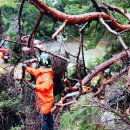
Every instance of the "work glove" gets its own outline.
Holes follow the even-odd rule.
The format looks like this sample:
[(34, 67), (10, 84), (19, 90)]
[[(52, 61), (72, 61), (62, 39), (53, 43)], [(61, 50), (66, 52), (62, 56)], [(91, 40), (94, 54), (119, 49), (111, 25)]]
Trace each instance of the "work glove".
[(36, 88), (36, 85), (29, 83), (28, 82), (27, 87), (33, 90)]

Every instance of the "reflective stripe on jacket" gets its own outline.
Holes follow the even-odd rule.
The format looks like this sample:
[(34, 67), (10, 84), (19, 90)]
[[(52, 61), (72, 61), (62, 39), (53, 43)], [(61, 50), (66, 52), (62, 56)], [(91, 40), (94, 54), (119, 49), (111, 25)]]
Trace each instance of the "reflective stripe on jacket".
[(31, 74), (35, 76), (36, 80), (36, 87), (35, 92), (37, 96), (38, 104), (36, 104), (37, 109), (37, 111), (40, 106), (40, 110), (42, 112), (40, 113), (47, 114), (51, 111), (53, 103), (54, 103), (53, 88), (54, 84), (53, 83), (53, 70), (51, 68), (47, 68), (41, 67), (37, 69), (32, 69), (34, 68), (27, 67), (26, 71)]

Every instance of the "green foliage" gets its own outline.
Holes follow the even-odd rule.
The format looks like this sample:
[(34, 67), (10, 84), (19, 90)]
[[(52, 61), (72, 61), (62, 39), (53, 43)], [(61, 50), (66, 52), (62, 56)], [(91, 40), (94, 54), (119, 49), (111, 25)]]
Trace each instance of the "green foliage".
[(91, 60), (88, 60), (86, 64), (86, 66), (88, 69), (92, 69), (96, 66), (95, 65)]
[(16, 0), (1, 0), (0, 3), (0, 7), (6, 6), (7, 7), (16, 8), (18, 3), (16, 2), (14, 1)]
[(128, 47), (130, 47), (130, 39), (129, 35), (130, 37), (130, 32), (127, 32), (123, 34), (123, 39)]
[(90, 40), (85, 46), (85, 47), (87, 50), (92, 49), (93, 49), (97, 46), (96, 45), (93, 40)]
[(123, 89), (124, 89), (125, 85), (126, 84), (122, 81), (119, 81), (118, 86), (118, 88)]
[(114, 72), (119, 72), (119, 69), (120, 71), (123, 67), (123, 65), (120, 61), (118, 62), (117, 62), (111, 66), (111, 70)]
[[(129, 9), (130, 5), (130, 1), (128, 0), (106, 0), (107, 4), (112, 5), (119, 7), (126, 9), (124, 10), (130, 12), (130, 7)], [(123, 23), (124, 24), (128, 24), (128, 20), (122, 15), (121, 14), (116, 12), (117, 11), (111, 11), (111, 12), (116, 20), (119, 22)]]
[(20, 130), (20, 127), (18, 126), (17, 127), (13, 127), (9, 130)]
[[(47, 17), (45, 17), (45, 18), (41, 24), (40, 26), (40, 30), (44, 30), (39, 33), (39, 38), (38, 35), (37, 36), (39, 39), (40, 37), (45, 35), (51, 37), (51, 36), (54, 31), (53, 29), (52, 31), (53, 25), (53, 23), (51, 19)], [(43, 40), (43, 39), (42, 38), (42, 40)]]
[(130, 1), (128, 0), (106, 0), (108, 4), (113, 5), (114, 5), (124, 8), (129, 8), (130, 4)]
[(65, 29), (65, 30), (68, 35), (68, 39), (71, 39), (69, 40), (74, 39), (74, 37), (79, 37), (79, 33), (77, 28), (74, 26), (67, 26)]
[(88, 10), (89, 12), (90, 8), (91, 7), (84, 5), (85, 6), (81, 6), (78, 4), (73, 4), (71, 5), (67, 5), (64, 9), (66, 13), (74, 15), (77, 14), (82, 14), (86, 12), (86, 14)]
[(68, 64), (71, 65), (67, 67), (67, 77), (71, 78), (75, 78), (77, 74), (76, 65), (74, 64)]
[[(62, 115), (61, 120), (61, 126), (62, 130), (67, 128), (74, 130), (76, 129), (81, 130), (92, 130), (96, 129), (96, 125), (94, 125), (93, 121), (95, 117), (97, 117), (99, 113), (100, 115), (100, 111), (98, 108), (90, 107), (85, 107), (84, 108), (83, 103), (80, 99), (80, 103), (78, 106), (74, 106), (72, 107), (70, 112), (66, 112)], [(96, 26), (96, 22), (92, 22), (89, 26), (85, 31), (85, 38), (89, 41), (85, 45), (87, 49), (91, 49), (95, 48), (96, 44), (103, 38), (110, 42), (106, 50), (106, 55), (104, 56), (104, 60), (106, 60), (112, 57), (112, 55), (121, 51), (122, 47), (118, 40), (117, 40), (113, 34), (108, 33), (105, 28), (101, 25)], [(42, 0), (45, 2), (50, 6), (69, 14), (75, 15), (76, 14), (81, 14), (91, 12), (95, 10), (92, 8), (92, 4), (90, 0), (59, 0), (55, 5), (54, 2), (56, 0)], [(15, 2), (15, 0), (1, 0), (0, 3), (0, 9), (2, 13), (2, 18), (4, 26), (4, 34), (6, 35), (10, 35), (11, 39), (14, 40), (16, 35), (18, 34), (16, 28), (14, 31), (12, 24), (14, 20), (14, 17), (18, 17), (18, 11), (21, 3)], [(26, 1), (22, 14), (22, 26), (25, 33), (26, 34), (30, 34), (36, 22), (39, 12), (36, 8)], [(51, 19), (45, 16), (41, 23), (36, 34), (36, 38), (43, 40), (44, 35), (51, 36), (54, 31), (53, 28), (53, 23)], [(1, 111), (5, 108), (10, 108), (16, 110), (17, 110), (20, 103), (19, 99), (16, 97), (7, 98), (9, 96), (2, 92), (0, 96), (0, 111)], [(128, 11), (130, 11), (130, 0), (120, 0), (122, 2), (117, 2), (118, 0), (105, 0), (111, 5), (115, 5), (124, 8)], [(102, 58), (94, 58), (93, 60), (89, 61), (87, 61), (88, 67), (89, 68), (91, 69), (96, 66), (100, 64), (103, 60)], [(70, 34), (75, 37), (79, 37), (78, 29), (74, 26), (69, 26), (65, 29), (68, 34)], [(112, 13), (119, 22), (124, 23), (128, 23), (128, 20), (118, 13), (114, 12), (115, 13)], [(126, 32), (122, 36), (128, 46), (130, 46), (129, 42), (130, 40), (130, 32)], [(113, 72), (117, 71), (122, 68), (122, 64), (121, 63), (117, 63), (112, 66), (112, 70)], [(12, 127), (11, 130), (17, 130), (20, 128), (18, 127)], [(62, 23), (57, 23), (56, 25), (58, 28), (61, 24)], [(10, 43), (10, 48), (13, 48), (13, 44)], [(56, 100), (60, 99), (57, 95)], [(88, 105), (90, 103), (86, 102), (84, 102)], [(123, 86), (121, 82), (121, 86)]]
[(12, 99), (6, 99), (2, 100), (4, 99), (0, 100), (0, 111), (4, 110), (5, 108), (9, 108), (14, 109), (18, 108), (19, 100), (20, 99), (17, 99), (16, 97)]
[(116, 43), (116, 42), (112, 44), (111, 47), (111, 53), (114, 54), (116, 52), (117, 53), (121, 51), (122, 50), (122, 46), (121, 43)]
[(80, 130), (94, 130), (97, 126), (98, 125), (94, 125), (94, 121), (95, 117), (99, 115), (100, 114), (100, 110), (99, 109), (94, 107), (90, 107), (91, 105), (89, 101), (88, 102), (86, 96), (84, 96), (77, 102), (80, 102), (74, 105), (73, 106), (70, 111), (65, 112), (61, 117), (60, 123), (61, 121), (61, 126), (62, 130), (77, 130), (75, 129)]
[(110, 59), (112, 57), (112, 53), (111, 52), (112, 48), (111, 47), (107, 47), (109, 48), (106, 48), (104, 58), (103, 56), (104, 61)]
[(86, 61), (86, 67), (90, 69), (92, 69), (96, 66), (97, 66), (103, 62), (103, 58), (101, 57), (96, 57), (95, 55), (95, 57)]
[(96, 65), (97, 66), (103, 62), (103, 58), (101, 56), (100, 58), (98, 57), (95, 59)]
[(10, 22), (15, 15), (16, 18), (17, 9), (19, 4), (9, 0), (5, 0), (7, 1), (1, 1), (0, 4), (0, 8), (3, 18), (5, 26), (6, 24), (6, 23)]
[[(14, 40), (17, 34), (17, 32), (12, 30), (8, 30), (6, 33), (7, 36), (8, 34), (11, 38), (11, 40)], [(11, 42), (10, 44), (12, 44)]]
[[(112, 56), (122, 51), (122, 47), (121, 43), (118, 42), (120, 41), (116, 40), (114, 42), (114, 36), (113, 38), (110, 34), (110, 36), (108, 35), (107, 39), (109, 42), (109, 44), (105, 50), (105, 54), (103, 58), (104, 60), (104, 61), (109, 59), (113, 57)], [(110, 39), (110, 40), (109, 41), (109, 39)]]
[(26, 34), (30, 34), (31, 31), (35, 24), (38, 17), (39, 12), (38, 11), (36, 8), (33, 8), (35, 7), (28, 3), (25, 3), (24, 8), (22, 14), (22, 24), (23, 28), (26, 33)]
[[(104, 38), (104, 35), (106, 30), (103, 28), (105, 27), (103, 27), (95, 22), (93, 22), (88, 26), (90, 27), (86, 30), (85, 31), (85, 39), (86, 37), (87, 41), (90, 41), (85, 43), (85, 47), (88, 49), (92, 49), (96, 47), (97, 43), (103, 38)], [(96, 28), (97, 26), (97, 30)]]

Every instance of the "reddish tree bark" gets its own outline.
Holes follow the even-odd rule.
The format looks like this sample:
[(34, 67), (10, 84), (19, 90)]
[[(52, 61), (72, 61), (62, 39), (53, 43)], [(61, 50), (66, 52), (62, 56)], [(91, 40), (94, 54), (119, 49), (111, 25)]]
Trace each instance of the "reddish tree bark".
[(98, 96), (103, 90), (107, 84), (109, 84), (115, 79), (125, 72), (126, 72), (127, 68), (124, 68), (121, 72), (117, 73), (113, 76), (107, 80), (106, 80), (102, 83), (98, 89), (98, 90), (95, 94), (94, 92), (94, 96)]
[[(91, 79), (97, 75), (97, 74), (105, 69), (118, 61), (123, 58), (127, 57), (128, 55), (129, 54), (125, 51), (124, 51), (120, 53), (114, 57), (104, 62), (98, 66), (93, 70), (92, 70), (90, 74), (89, 74), (85, 77), (84, 78), (82, 81), (82, 85), (84, 85), (88, 83), (90, 80), (91, 82)], [(129, 51), (130, 53), (130, 50), (128, 50)]]
[(120, 24), (117, 22), (107, 14), (103, 12), (94, 12), (78, 15), (72, 15), (66, 14), (55, 9), (48, 6), (44, 3), (39, 0), (34, 0), (36, 1), (30, 0), (29, 0), (31, 4), (32, 4), (40, 11), (46, 12), (45, 13), (45, 15), (47, 15), (52, 18), (56, 20), (61, 22), (65, 22), (66, 20), (66, 25), (70, 25), (79, 24), (87, 22), (90, 22), (94, 20), (99, 20), (100, 17), (104, 18), (103, 19), (108, 21), (109, 19), (109, 26), (113, 29), (117, 29), (115, 30), (122, 31), (128, 29), (130, 29), (130, 25), (124, 25)]

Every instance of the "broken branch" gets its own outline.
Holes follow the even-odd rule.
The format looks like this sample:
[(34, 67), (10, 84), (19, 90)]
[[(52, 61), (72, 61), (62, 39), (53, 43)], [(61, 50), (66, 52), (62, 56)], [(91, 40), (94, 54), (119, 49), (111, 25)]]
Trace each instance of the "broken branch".
[(126, 72), (127, 68), (124, 68), (122, 71), (116, 74), (107, 80), (103, 82), (99, 88), (98, 87), (98, 91), (94, 94), (94, 96), (98, 96), (100, 94), (107, 84), (111, 83), (112, 81), (118, 77), (123, 73)]
[[(43, 17), (44, 13), (40, 13), (39, 17), (35, 26), (29, 38), (28, 43), (28, 47), (33, 46), (30, 44), (34, 41), (32, 40), (40, 24)], [(31, 43), (31, 41), (32, 41), (32, 42)]]
[(110, 28), (105, 22), (102, 18), (99, 18), (99, 21), (112, 33), (117, 36), (117, 37), (125, 50), (129, 49), (128, 48), (119, 34), (120, 33), (118, 33)]
[(59, 29), (52, 35), (52, 39), (56, 39), (54, 38), (63, 30), (67, 23), (67, 20), (65, 20)]
[[(82, 85), (84, 85), (88, 83), (88, 82), (92, 80), (92, 78), (96, 76), (97, 74), (110, 66), (116, 62), (123, 58), (128, 57), (128, 53), (125, 51), (124, 51), (120, 53), (114, 57), (113, 57), (110, 59), (102, 63), (93, 70), (85, 77), (84, 77), (82, 81)], [(128, 50), (129, 51), (130, 53), (130, 50)]]

